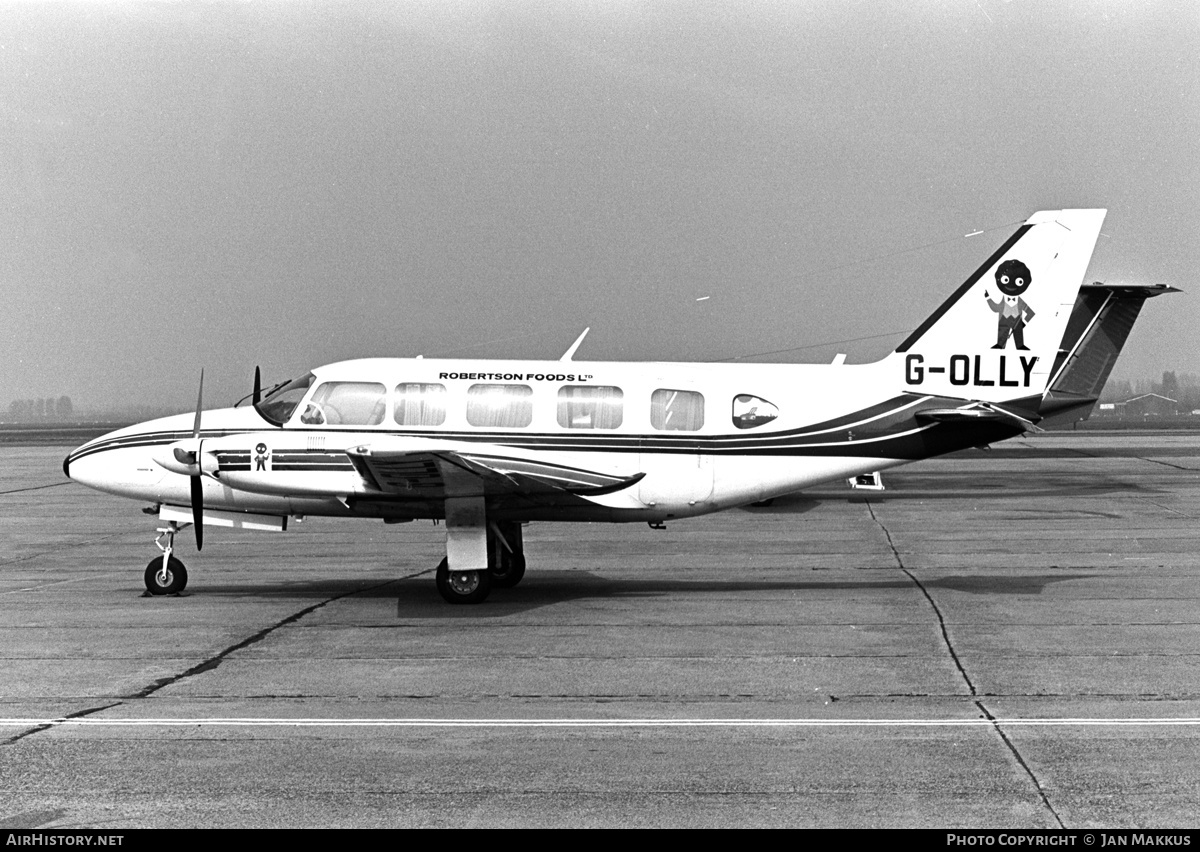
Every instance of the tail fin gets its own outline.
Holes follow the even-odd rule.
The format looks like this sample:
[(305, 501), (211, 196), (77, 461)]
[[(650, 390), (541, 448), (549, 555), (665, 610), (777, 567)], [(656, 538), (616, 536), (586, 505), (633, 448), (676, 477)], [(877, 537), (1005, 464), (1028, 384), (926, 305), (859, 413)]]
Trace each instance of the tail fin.
[(1105, 210), (1040, 211), (1024, 223), (950, 298), (898, 347), (892, 358), (901, 364), (903, 385), (912, 392), (1000, 403), (1042, 395), (1047, 389), (1064, 334), (1105, 215)]
[(1108, 285), (1097, 282), (1082, 286), (1051, 372), (1051, 380), (1039, 408), (1043, 423), (1067, 423), (1086, 419), (1097, 401), (1145, 301), (1154, 296), (1179, 290), (1165, 285)]

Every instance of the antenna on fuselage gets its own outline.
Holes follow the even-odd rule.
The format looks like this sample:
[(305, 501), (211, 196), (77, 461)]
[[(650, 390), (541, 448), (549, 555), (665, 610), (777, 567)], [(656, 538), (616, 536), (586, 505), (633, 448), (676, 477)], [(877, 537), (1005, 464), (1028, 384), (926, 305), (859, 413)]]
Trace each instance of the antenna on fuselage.
[(574, 354), (589, 332), (591, 327), (586, 327), (575, 341), (559, 360), (565, 362), (571, 361)]

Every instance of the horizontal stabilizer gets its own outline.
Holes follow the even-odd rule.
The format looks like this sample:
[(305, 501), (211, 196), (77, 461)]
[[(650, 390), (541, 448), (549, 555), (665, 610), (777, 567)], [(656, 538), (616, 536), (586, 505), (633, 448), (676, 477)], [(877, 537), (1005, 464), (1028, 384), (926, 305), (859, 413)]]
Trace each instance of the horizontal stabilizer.
[(927, 409), (920, 411), (915, 415), (918, 422), (953, 423), (971, 423), (990, 422), (1003, 423), (1018, 427), (1025, 431), (1039, 432), (1044, 431), (1031, 420), (999, 406), (985, 402), (974, 402), (965, 407), (946, 409)]
[(1108, 285), (1097, 282), (1082, 287), (1070, 319), (1053, 370), (1049, 390), (1084, 396), (1098, 396), (1105, 383), (1146, 299), (1163, 293), (1179, 292), (1176, 288), (1160, 285)]
[(1051, 379), (1039, 411), (1046, 418), (1054, 417), (1054, 422), (1070, 422), (1086, 419), (1108, 380), (1118, 357), (1146, 300), (1157, 295), (1180, 291), (1167, 285), (1110, 284), (1096, 282), (1082, 286), (1070, 317), (1051, 372)]

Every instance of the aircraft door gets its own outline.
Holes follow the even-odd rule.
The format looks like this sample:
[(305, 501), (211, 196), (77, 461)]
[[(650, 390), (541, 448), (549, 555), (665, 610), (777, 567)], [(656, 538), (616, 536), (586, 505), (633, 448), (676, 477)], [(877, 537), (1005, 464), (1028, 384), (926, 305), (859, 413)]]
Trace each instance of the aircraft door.
[(695, 391), (661, 386), (651, 396), (650, 424), (654, 433), (643, 440), (640, 455), (641, 469), (647, 474), (639, 484), (639, 498), (643, 503), (660, 507), (675, 506), (681, 509), (708, 500), (713, 493), (714, 469), (711, 456), (701, 454), (697, 432), (704, 427), (706, 402), (703, 394)]

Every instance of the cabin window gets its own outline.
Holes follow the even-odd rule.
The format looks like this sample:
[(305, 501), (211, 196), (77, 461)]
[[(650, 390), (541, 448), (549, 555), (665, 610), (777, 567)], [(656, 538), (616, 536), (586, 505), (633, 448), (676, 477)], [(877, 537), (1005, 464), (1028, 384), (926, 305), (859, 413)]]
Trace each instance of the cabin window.
[(747, 394), (740, 394), (734, 397), (732, 407), (732, 421), (734, 426), (740, 429), (749, 429), (758, 427), (777, 419), (779, 412), (777, 406), (762, 398)]
[(397, 386), (394, 414), (394, 420), (400, 426), (438, 426), (444, 423), (446, 416), (446, 388), (443, 384), (404, 383)]
[(558, 390), (557, 413), (557, 421), (561, 427), (573, 429), (615, 429), (621, 426), (623, 419), (623, 393), (621, 389), (613, 386), (563, 386)]
[(697, 392), (668, 389), (658, 389), (653, 392), (651, 400), (651, 424), (654, 429), (673, 431), (696, 431), (704, 426), (704, 396)]
[(308, 425), (378, 425), (383, 422), (386, 409), (386, 390), (383, 384), (366, 382), (327, 382), (320, 385), (309, 401), (300, 421)]
[(519, 428), (528, 427), (532, 421), (532, 388), (526, 385), (506, 384), (475, 384), (468, 389), (467, 410), (466, 414), (468, 422), (474, 426), (494, 428)]

